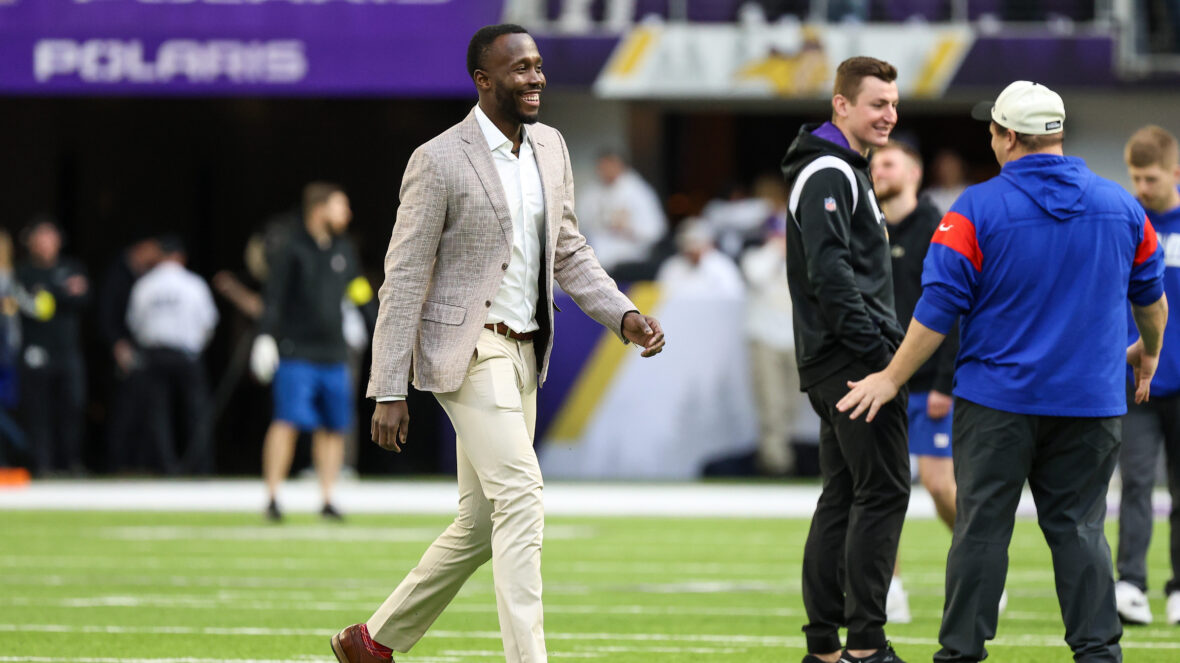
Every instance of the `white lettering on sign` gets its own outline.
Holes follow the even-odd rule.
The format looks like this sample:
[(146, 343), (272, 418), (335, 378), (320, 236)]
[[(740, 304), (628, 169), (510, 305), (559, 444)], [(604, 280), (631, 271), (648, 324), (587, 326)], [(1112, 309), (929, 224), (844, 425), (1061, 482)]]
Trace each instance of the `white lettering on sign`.
[(1158, 241), (1163, 247), (1166, 267), (1180, 267), (1180, 233), (1157, 233)]
[(43, 83), (60, 76), (76, 76), (87, 83), (167, 83), (179, 80), (195, 83), (209, 83), (224, 79), (232, 83), (284, 84), (298, 82), (306, 76), (308, 65), (303, 42), (296, 40), (249, 41), (231, 40), (171, 40), (161, 43), (154, 53), (146, 53), (141, 40), (94, 39), (79, 41), (68, 39), (42, 39), (34, 47), (33, 65), (35, 80)]

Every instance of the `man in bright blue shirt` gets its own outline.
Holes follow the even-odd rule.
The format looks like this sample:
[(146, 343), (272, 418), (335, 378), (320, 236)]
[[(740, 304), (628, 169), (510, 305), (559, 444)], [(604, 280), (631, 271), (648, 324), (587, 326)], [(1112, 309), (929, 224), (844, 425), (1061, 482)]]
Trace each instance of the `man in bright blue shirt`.
[[(1153, 525), (1152, 491), (1154, 487), (1161, 443), (1165, 449), (1168, 468), (1168, 481), (1173, 505), (1170, 516), (1170, 557), (1173, 576), (1165, 586), (1167, 622), (1180, 625), (1180, 510), (1180, 325), (1169, 325), (1165, 334), (1164, 350), (1152, 384), (1152, 400), (1141, 404), (1131, 403), (1123, 423), (1124, 436), (1119, 461), (1122, 482), (1117, 563), (1116, 601), (1120, 617), (1128, 624), (1150, 624), (1152, 615), (1145, 592), (1147, 588), (1146, 558)], [(1124, 154), (1135, 195), (1145, 208), (1163, 251), (1165, 293), (1180, 302), (1180, 187), (1180, 150), (1173, 134), (1157, 126), (1146, 126), (1137, 131), (1127, 143)], [(1132, 327), (1130, 341), (1134, 342), (1138, 336)]]
[[(1077, 662), (1122, 661), (1110, 552), (1104, 536), (1105, 500), (1121, 437), (1120, 415), (1126, 412), (1123, 362), (1135, 366), (1135, 401), (1146, 401), (1159, 356), (1168, 309), (1163, 288), (1163, 259), (1155, 233), (1139, 204), (1117, 184), (1094, 175), (1080, 159), (1063, 156), (1064, 104), (1058, 95), (1042, 85), (1019, 80), (973, 112), (973, 118), (990, 120), (991, 147), (1003, 169), (998, 177), (966, 189), (940, 223), (924, 263), (922, 295), (904, 341), (887, 368), (853, 384), (837, 409), (871, 419), (936, 349), (955, 320), (960, 318), (960, 350), (956, 366), (953, 434), (958, 513), (947, 564), (946, 595), (937, 662), (979, 661), (986, 657), (985, 641), (994, 638), (1016, 508), (1026, 479), (1036, 502), (1039, 523), (1051, 550), (1066, 639)], [(1142, 337), (1128, 348), (1125, 306), (1129, 298)]]

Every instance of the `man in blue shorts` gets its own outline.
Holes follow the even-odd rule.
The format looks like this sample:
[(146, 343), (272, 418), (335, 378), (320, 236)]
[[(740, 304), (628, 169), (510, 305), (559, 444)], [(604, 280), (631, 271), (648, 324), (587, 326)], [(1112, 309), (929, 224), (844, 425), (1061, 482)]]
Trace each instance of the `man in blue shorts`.
[(348, 348), (343, 333), (343, 305), (346, 297), (359, 307), (372, 300), (372, 289), (361, 274), (354, 246), (345, 233), (352, 216), (347, 196), (338, 185), (314, 181), (305, 187), (301, 218), (282, 224), (268, 234), (267, 247), (269, 273), (264, 290), (264, 311), (251, 356), (251, 370), (264, 383), (274, 377), (274, 418), (264, 441), (263, 472), (269, 495), (266, 517), (281, 520), (276, 491), (289, 472), (299, 432), (313, 432), (312, 454), (323, 496), (322, 516), (331, 519), (341, 518), (330, 498), (344, 458), (344, 433), (354, 426), (354, 403), (352, 381), (347, 365)]
[[(1039, 524), (1051, 552), (1066, 641), (1078, 663), (1120, 663), (1122, 658), (1111, 556), (1104, 529), (1106, 498), (1121, 439), (1121, 415), (1126, 414), (1125, 363), (1135, 367), (1134, 401), (1146, 402), (1159, 358), (1167, 316), (1163, 259), (1154, 230), (1139, 204), (1118, 184), (1096, 176), (1081, 160), (1063, 153), (1065, 110), (1061, 97), (1041, 84), (1017, 80), (992, 101), (980, 103), (971, 116), (988, 121), (992, 149), (1002, 169), (999, 176), (965, 190), (939, 224), (923, 266), (923, 292), (903, 342), (888, 367), (850, 385), (837, 410), (872, 421), (939, 346), (957, 319), (960, 325), (960, 350), (956, 365), (953, 431), (957, 514), (947, 563), (945, 601), (936, 663), (980, 661), (988, 656), (984, 643), (995, 636), (1016, 510), (1027, 481), (1036, 504)], [(1127, 300), (1142, 338), (1127, 348)]]
[[(917, 197), (922, 177), (921, 157), (913, 147), (899, 141), (890, 141), (886, 146), (874, 151), (870, 165), (875, 194), (887, 224), (892, 262), (894, 298), (898, 321), (908, 327), (921, 292), (922, 265), (932, 238), (943, 216), (930, 200)], [(919, 478), (934, 502), (939, 517), (950, 527), (954, 526), (956, 489), (951, 454), (951, 422), (954, 364), (958, 348), (958, 334), (955, 328), (937, 352), (908, 380), (909, 453), (917, 457)], [(886, 598), (886, 612), (889, 623), (909, 623), (911, 619), (907, 596), (900, 575), (900, 555)]]
[[(1147, 588), (1147, 553), (1152, 533), (1154, 516), (1152, 500), (1161, 445), (1165, 452), (1169, 490), (1172, 498), (1170, 517), (1170, 559), (1173, 577), (1165, 585), (1167, 623), (1180, 625), (1180, 504), (1180, 325), (1169, 324), (1159, 367), (1152, 384), (1152, 399), (1144, 404), (1130, 403), (1123, 422), (1123, 440), (1119, 460), (1122, 483), (1118, 538), (1116, 600), (1120, 617), (1128, 624), (1150, 624), (1152, 615), (1145, 592)], [(1132, 135), (1125, 148), (1125, 158), (1136, 197), (1142, 203), (1163, 247), (1165, 264), (1165, 292), (1175, 301), (1180, 301), (1180, 187), (1180, 149), (1173, 134), (1158, 126), (1145, 126)], [(1132, 327), (1131, 343), (1138, 338)]]

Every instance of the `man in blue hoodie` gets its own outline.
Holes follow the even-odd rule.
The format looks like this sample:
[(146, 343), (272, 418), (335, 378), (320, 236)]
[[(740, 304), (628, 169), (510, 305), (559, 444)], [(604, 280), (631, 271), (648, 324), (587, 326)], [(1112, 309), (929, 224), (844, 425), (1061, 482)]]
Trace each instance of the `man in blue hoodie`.
[[(1170, 557), (1173, 576), (1164, 587), (1167, 623), (1180, 625), (1180, 496), (1180, 325), (1169, 325), (1159, 367), (1152, 385), (1151, 402), (1130, 405), (1123, 423), (1124, 434), (1119, 463), (1122, 482), (1118, 536), (1116, 600), (1120, 616), (1128, 624), (1150, 624), (1152, 615), (1145, 592), (1147, 588), (1147, 552), (1152, 534), (1153, 518), (1152, 494), (1155, 483), (1160, 447), (1164, 446), (1168, 469), (1168, 482), (1172, 500), (1170, 519)], [(1148, 218), (1157, 231), (1165, 262), (1165, 290), (1175, 300), (1180, 298), (1180, 149), (1174, 136), (1160, 126), (1146, 126), (1135, 132), (1127, 143), (1124, 154), (1136, 198), (1145, 206)], [(1134, 342), (1137, 336), (1133, 329), (1130, 341)]]
[[(1079, 158), (1063, 156), (1064, 105), (1058, 95), (1042, 85), (1017, 80), (994, 101), (978, 105), (972, 117), (990, 120), (991, 146), (1002, 169), (1000, 176), (966, 189), (942, 220), (924, 262), (923, 291), (904, 341), (887, 368), (853, 384), (836, 408), (871, 420), (940, 344), (960, 316), (960, 346), (954, 387), (953, 456), (958, 492), (958, 511), (947, 567), (945, 606), (935, 662), (979, 661), (986, 657), (985, 641), (994, 637), (1015, 513), (1026, 479), (1036, 502), (1039, 522), (1051, 551), (1067, 641), (1078, 662), (1122, 661), (1110, 551), (1104, 535), (1105, 499), (1121, 439), (1120, 415), (1126, 413), (1125, 361), (1135, 368), (1135, 402), (1146, 402), (1158, 360), (1168, 310), (1163, 288), (1163, 259), (1155, 232), (1139, 204), (1117, 184), (1094, 175)], [(1125, 307), (1129, 298), (1141, 338), (1128, 348)]]

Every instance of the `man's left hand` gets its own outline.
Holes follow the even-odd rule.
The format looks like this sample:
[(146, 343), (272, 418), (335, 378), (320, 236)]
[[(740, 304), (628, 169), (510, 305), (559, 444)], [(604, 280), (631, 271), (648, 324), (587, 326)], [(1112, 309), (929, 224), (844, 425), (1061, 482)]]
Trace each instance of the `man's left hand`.
[(644, 315), (631, 311), (624, 316), (622, 324), (622, 333), (626, 339), (644, 348), (641, 354), (642, 357), (650, 357), (660, 353), (663, 349), (665, 344), (665, 337), (659, 322), (653, 317)]
[(847, 381), (850, 391), (837, 404), (837, 409), (841, 412), (847, 412), (851, 409), (850, 419), (855, 419), (867, 410), (866, 422), (872, 422), (880, 408), (896, 397), (900, 387), (883, 371), (871, 374), (859, 381)]
[(949, 415), (953, 401), (952, 397), (936, 390), (931, 390), (928, 395), (927, 402), (927, 414), (930, 419), (935, 420), (939, 420), (944, 418)]

